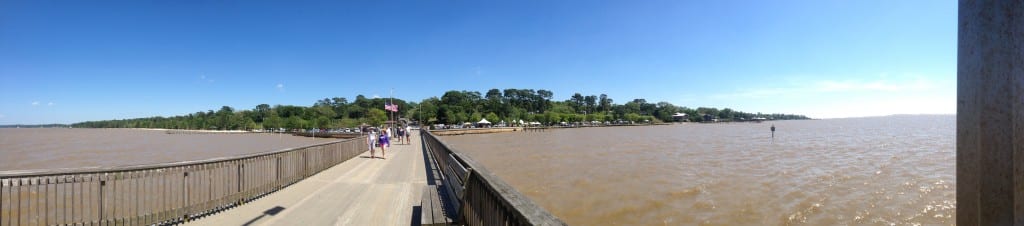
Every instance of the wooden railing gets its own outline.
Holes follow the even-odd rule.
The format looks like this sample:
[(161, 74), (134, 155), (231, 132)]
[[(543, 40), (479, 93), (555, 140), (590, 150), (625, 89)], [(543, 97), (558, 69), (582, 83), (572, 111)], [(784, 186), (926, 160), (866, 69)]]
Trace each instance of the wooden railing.
[(471, 225), (566, 225), (566, 224), (541, 207), (535, 204), (528, 198), (467, 156), (453, 149), (428, 131), (424, 131), (421, 135), (428, 151), (433, 157), (442, 173), (444, 187), (448, 189), (450, 195), (454, 196), (456, 213), (458, 224)]
[(0, 171), (0, 226), (17, 225), (146, 225), (182, 222), (229, 208), (271, 193), (354, 157), (366, 150), (363, 139), (356, 138), (270, 152), (197, 161), (123, 167), (19, 171)]

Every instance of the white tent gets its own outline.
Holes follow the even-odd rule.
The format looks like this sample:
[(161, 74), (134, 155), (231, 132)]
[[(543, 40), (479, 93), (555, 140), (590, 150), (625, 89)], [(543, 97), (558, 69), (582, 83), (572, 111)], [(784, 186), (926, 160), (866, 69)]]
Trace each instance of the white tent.
[(480, 119), (482, 120), (477, 123), (478, 124), (491, 124), (491, 122), (490, 122), (484, 118), (485, 119)]

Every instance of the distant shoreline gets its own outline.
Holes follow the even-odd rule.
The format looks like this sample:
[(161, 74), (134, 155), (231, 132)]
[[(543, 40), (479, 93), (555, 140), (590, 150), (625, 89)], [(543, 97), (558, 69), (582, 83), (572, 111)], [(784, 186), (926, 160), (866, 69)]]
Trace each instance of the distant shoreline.
[(151, 128), (127, 128), (130, 129), (146, 130), (157, 131), (165, 131), (169, 134), (176, 134), (180, 133), (184, 134), (195, 133), (201, 133), (222, 134), (245, 133), (256, 133), (252, 132), (243, 130), (199, 130), (177, 129), (173, 129)]

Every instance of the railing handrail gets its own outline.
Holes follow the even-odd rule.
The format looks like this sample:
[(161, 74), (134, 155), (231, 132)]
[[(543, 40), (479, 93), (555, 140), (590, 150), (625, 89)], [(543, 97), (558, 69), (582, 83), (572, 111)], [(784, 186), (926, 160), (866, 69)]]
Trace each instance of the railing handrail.
[[(221, 157), (199, 160), (190, 160), (166, 163), (161, 163), (121, 166), (105, 167), (92, 167), (70, 168), (48, 169), (16, 170), (4, 171), (0, 171), (0, 178), (15, 177), (42, 176), (49, 176), (67, 174), (81, 174), (111, 172), (120, 172), (127, 171), (146, 170), (205, 164), (238, 160), (258, 157), (299, 150), (311, 147), (327, 145), (346, 141), (350, 139), (339, 140), (277, 150), (255, 153), (235, 155), (236, 156)], [(357, 139), (366, 135), (363, 135), (352, 139)]]
[(0, 216), (0, 226), (29, 224), (52, 225), (106, 225), (110, 224), (127, 225), (161, 225), (182, 222), (239, 205), (277, 191), (355, 157), (367, 149), (360, 136), (356, 138), (326, 142), (272, 151), (201, 160), (131, 166), (12, 171), (0, 172), (0, 205), (4, 216)]
[(460, 165), (472, 170), (472, 177), (477, 177), (483, 180), (487, 184), (486, 189), (491, 192), (498, 195), (503, 205), (510, 206), (517, 218), (526, 220), (531, 225), (566, 225), (566, 224), (542, 207), (538, 205), (493, 173), (467, 155), (455, 149), (450, 146), (428, 130), (424, 134), (431, 137), (431, 141), (436, 142), (454, 156)]

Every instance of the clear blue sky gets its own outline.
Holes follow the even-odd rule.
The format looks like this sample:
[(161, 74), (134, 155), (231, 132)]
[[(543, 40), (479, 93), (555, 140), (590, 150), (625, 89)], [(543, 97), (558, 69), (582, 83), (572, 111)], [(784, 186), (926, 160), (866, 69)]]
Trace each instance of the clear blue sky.
[(619, 104), (637, 98), (686, 106), (728, 107), (749, 112), (786, 112), (822, 118), (925, 113), (955, 114), (957, 1), (639, 1), (322, 1), (4, 1), (0, 2), (0, 124), (72, 123), (80, 121), (178, 115), (230, 106), (248, 110), (261, 103), (308, 106), (324, 97), (387, 96), (393, 88), (395, 97), (417, 101), (451, 90), (485, 91), (491, 88), (527, 88), (552, 90), (559, 101), (577, 92), (597, 95), (605, 92)]

